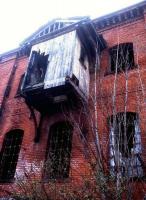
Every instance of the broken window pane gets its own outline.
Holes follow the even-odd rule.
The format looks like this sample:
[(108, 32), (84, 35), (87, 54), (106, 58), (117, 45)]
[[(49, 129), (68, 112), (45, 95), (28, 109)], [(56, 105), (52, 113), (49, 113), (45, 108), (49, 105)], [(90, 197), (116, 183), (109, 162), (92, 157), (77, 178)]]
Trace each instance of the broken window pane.
[(141, 155), (141, 140), (138, 116), (136, 113), (128, 112), (126, 113), (119, 113), (115, 116), (110, 117), (110, 162), (111, 172), (113, 175), (120, 174), (121, 176), (130, 177), (139, 177), (143, 176), (142, 162)]
[(110, 56), (110, 62), (111, 72), (116, 72), (116, 68), (118, 73), (119, 72), (120, 72), (134, 68), (134, 59), (133, 44), (131, 43), (122, 43), (124, 44), (120, 44), (113, 47), (109, 50)]
[(45, 75), (47, 67), (48, 61), (48, 55), (43, 54), (45, 53), (36, 52), (38, 51), (33, 51), (29, 62), (28, 71), (27, 77), (25, 85), (30, 86), (32, 86), (43, 82), (44, 80)]

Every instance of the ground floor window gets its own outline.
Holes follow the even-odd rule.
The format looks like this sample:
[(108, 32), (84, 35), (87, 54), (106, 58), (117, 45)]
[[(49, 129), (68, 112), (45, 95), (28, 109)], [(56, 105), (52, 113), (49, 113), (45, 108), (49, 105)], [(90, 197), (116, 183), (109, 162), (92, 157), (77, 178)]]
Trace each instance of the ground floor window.
[(45, 177), (48, 178), (53, 179), (62, 178), (66, 178), (69, 176), (70, 160), (71, 155), (72, 137), (72, 131), (73, 129), (71, 125), (67, 122), (61, 122), (54, 124), (50, 129), (48, 142), (48, 146), (46, 159), (45, 172)]
[(14, 130), (13, 130), (7, 133), (6, 134), (3, 143), (2, 148), (0, 154), (0, 181), (3, 182), (7, 182), (11, 181), (14, 177), (16, 169), (16, 167), (19, 155), (20, 150), (23, 137), (23, 131), (18, 129)]
[(119, 175), (127, 177), (139, 177), (143, 176), (141, 153), (142, 149), (141, 148), (141, 134), (139, 124), (139, 119), (137, 113), (127, 112), (125, 113), (119, 113), (114, 116), (111, 116), (109, 121), (110, 129), (110, 165), (111, 173), (114, 175), (118, 173)]

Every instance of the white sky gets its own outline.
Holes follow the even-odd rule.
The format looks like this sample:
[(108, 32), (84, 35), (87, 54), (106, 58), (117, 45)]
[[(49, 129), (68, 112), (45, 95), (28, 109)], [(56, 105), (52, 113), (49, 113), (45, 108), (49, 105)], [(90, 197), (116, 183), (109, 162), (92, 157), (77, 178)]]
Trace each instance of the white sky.
[(90, 18), (95, 18), (112, 12), (142, 1), (143, 0), (0, 0), (0, 53), (10, 50), (14, 48), (18, 47), (21, 42), (22, 41), (34, 32), (41, 26), (49, 21), (50, 19), (59, 17), (61, 18), (77, 16), (83, 16), (87, 15), (92, 17)]

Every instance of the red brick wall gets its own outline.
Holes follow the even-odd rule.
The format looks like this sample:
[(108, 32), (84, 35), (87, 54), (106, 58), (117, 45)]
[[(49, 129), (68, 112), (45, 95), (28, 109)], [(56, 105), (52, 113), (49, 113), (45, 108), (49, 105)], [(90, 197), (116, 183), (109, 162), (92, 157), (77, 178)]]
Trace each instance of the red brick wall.
[[(134, 49), (134, 58), (135, 64), (137, 68), (128, 71), (127, 77), (124, 73), (119, 73), (116, 78), (116, 93), (115, 104), (116, 112), (124, 112), (125, 108), (126, 90), (126, 81), (127, 83), (127, 90), (128, 88), (126, 107), (127, 112), (135, 112), (139, 114), (140, 122), (141, 133), (142, 145), (142, 157), (144, 162), (146, 163), (146, 147), (145, 149), (146, 141), (146, 137), (145, 133), (146, 129), (146, 72), (146, 31), (144, 18), (136, 21), (101, 32), (103, 36), (107, 43), (107, 48), (102, 52), (101, 57), (101, 64), (100, 69), (97, 73), (97, 93), (98, 115), (98, 124), (101, 141), (101, 145), (103, 148), (103, 152), (108, 159), (109, 128), (108, 130), (107, 120), (109, 116), (113, 114), (113, 98), (114, 92), (115, 74), (108, 74), (108, 69), (110, 66), (109, 48), (121, 43), (132, 42)], [(141, 196), (135, 196), (135, 199), (142, 199), (143, 195), (142, 193), (146, 191), (146, 187), (143, 183), (143, 190), (138, 183), (135, 190), (140, 192)], [(91, 80), (91, 89), (93, 84)], [(90, 79), (93, 80), (93, 78)]]
[[(27, 66), (28, 58), (24, 57), (18, 59), (16, 72), (15, 73), (11, 87), (11, 90), (8, 98), (6, 99), (0, 126), (1, 130), (0, 135), (0, 148), (2, 148), (3, 141), (6, 134), (8, 131), (16, 129), (21, 129), (24, 131), (24, 135), (20, 153), (16, 172), (19, 176), (23, 175), (26, 170), (31, 170), (32, 165), (38, 168), (41, 166), (41, 162), (45, 160), (47, 144), (50, 127), (56, 122), (66, 120), (66, 115), (62, 113), (53, 115), (54, 116), (49, 116), (49, 115), (44, 118), (43, 123), (41, 129), (41, 137), (39, 143), (34, 143), (35, 133), (35, 127), (33, 119), (29, 110), (23, 98), (17, 95), (17, 91), (22, 74), (25, 72)], [(70, 182), (74, 180), (79, 183), (81, 180), (81, 175), (88, 173), (86, 165), (86, 161), (83, 154), (83, 148), (78, 139), (79, 138), (74, 129), (72, 144), (72, 151), (70, 169), (70, 175), (71, 177)], [(0, 86), (3, 90), (5, 89), (10, 76), (10, 70), (14, 66), (15, 58), (7, 63), (1, 64), (1, 70), (3, 74), (2, 78), (4, 78), (5, 83)], [(6, 190), (11, 191), (15, 184), (8, 184), (0, 184), (0, 190)], [(40, 119), (40, 114), (36, 111), (35, 112), (37, 118), (38, 123)], [(0, 197), (3, 196), (5, 192), (1, 192)]]
[[(120, 26), (101, 32), (107, 43), (108, 48), (103, 51), (101, 54), (101, 64), (100, 69), (97, 73), (97, 100), (98, 122), (98, 128), (100, 136), (101, 146), (108, 163), (109, 149), (109, 131), (107, 123), (107, 119), (112, 113), (112, 102), (114, 82), (115, 77), (114, 74), (110, 75), (106, 75), (109, 67), (109, 58), (108, 49), (109, 48), (119, 43), (132, 42), (134, 47), (134, 54), (135, 64), (140, 66), (139, 68), (128, 71), (128, 84), (127, 111), (132, 112), (136, 112), (139, 114), (143, 152), (142, 154), (144, 162), (146, 163), (146, 137), (145, 133), (146, 129), (146, 93), (145, 89), (146, 85), (146, 37), (145, 20), (141, 19), (133, 22), (131, 24), (127, 24)], [(34, 121), (28, 108), (24, 101), (24, 99), (20, 97), (16, 97), (16, 94), (21, 76), (25, 71), (27, 66), (28, 58), (24, 57), (18, 59), (17, 67), (11, 87), (10, 95), (6, 100), (3, 114), (0, 126), (1, 129), (0, 134), (0, 147), (2, 147), (4, 137), (7, 132), (13, 129), (20, 129), (24, 130), (24, 136), (17, 167), (17, 172), (20, 176), (24, 169), (24, 166), (31, 167), (32, 162), (39, 165), (39, 161), (45, 160), (46, 149), (49, 130), (53, 123), (66, 119), (65, 115), (61, 113), (50, 116), (49, 115), (45, 117), (41, 128), (41, 137), (39, 143), (34, 143), (35, 131)], [(83, 153), (85, 149), (80, 137), (79, 137), (77, 129), (74, 129), (73, 135), (72, 146), (71, 167), (70, 174), (71, 180), (81, 181), (81, 175), (90, 174), (90, 172), (87, 161)], [(126, 81), (125, 74), (120, 73), (117, 77), (116, 95), (116, 99), (115, 103), (116, 107), (116, 112), (123, 112), (125, 108), (124, 104), (125, 102), (125, 89)], [(0, 102), (2, 102), (3, 96), (15, 59), (13, 59), (0, 64), (0, 73), (1, 77), (0, 92)], [(94, 94), (94, 75), (91, 73), (91, 86), (90, 90), (91, 94)], [(93, 140), (90, 134), (89, 139), (90, 145), (93, 146)], [(37, 120), (40, 118), (39, 113), (36, 112)], [(140, 185), (136, 189), (140, 191)], [(4, 189), (8, 187), (3, 184)], [(76, 117), (76, 112), (73, 113)]]

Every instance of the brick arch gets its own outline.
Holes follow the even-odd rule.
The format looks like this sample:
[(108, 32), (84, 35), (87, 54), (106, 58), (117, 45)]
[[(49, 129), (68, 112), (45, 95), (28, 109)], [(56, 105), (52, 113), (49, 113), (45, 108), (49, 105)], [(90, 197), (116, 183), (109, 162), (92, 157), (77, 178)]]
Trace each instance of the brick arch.
[(3, 182), (8, 182), (12, 181), (15, 175), (16, 168), (18, 159), (21, 146), (24, 133), (25, 132), (21, 129), (13, 129), (11, 130), (5, 134), (3, 142), (2, 147), (0, 154), (0, 181)]
[(10, 134), (17, 133), (24, 134), (24, 130), (23, 130), (19, 128), (14, 128), (16, 129), (11, 129), (8, 131), (7, 132), (5, 135)]
[(46, 117), (43, 122), (43, 126), (45, 130), (45, 132), (49, 133), (50, 132), (50, 128), (55, 124), (56, 124), (60, 122), (66, 121), (72, 125), (73, 123), (73, 121), (72, 120), (67, 118), (64, 114), (60, 113), (56, 113), (58, 114), (55, 114), (50, 117), (51, 116), (46, 116)]

